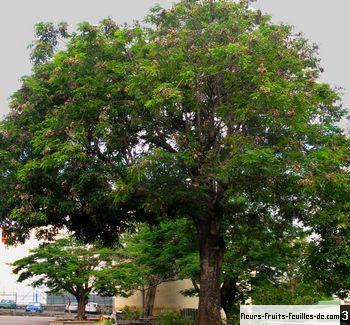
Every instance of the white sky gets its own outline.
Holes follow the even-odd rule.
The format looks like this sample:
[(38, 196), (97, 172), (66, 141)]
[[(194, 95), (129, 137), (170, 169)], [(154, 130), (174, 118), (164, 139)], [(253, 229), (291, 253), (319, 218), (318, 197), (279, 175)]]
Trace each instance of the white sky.
[(10, 264), (16, 260), (24, 257), (28, 254), (28, 250), (30, 247), (34, 247), (38, 245), (38, 241), (32, 238), (24, 245), (20, 245), (9, 247), (5, 246), (1, 241), (0, 246), (0, 299), (14, 299), (14, 297), (5, 297), (1, 295), (8, 294), (12, 294), (17, 292), (19, 297), (22, 296), (28, 298), (25, 300), (29, 303), (33, 296), (33, 289), (25, 283), (21, 284), (16, 282), (17, 277), (12, 273), (12, 268)]
[[(158, 3), (167, 8), (174, 1), (166, 0), (95, 0), (0, 0), (0, 35), (2, 47), (0, 53), (0, 118), (8, 111), (7, 99), (19, 86), (19, 77), (30, 73), (29, 53), (27, 46), (33, 38), (33, 25), (39, 21), (66, 21), (71, 26), (75, 26), (78, 22), (85, 21), (96, 23), (106, 17), (110, 16), (120, 23), (130, 22), (134, 19), (139, 19), (146, 14), (149, 8)], [(345, 107), (350, 107), (350, 79), (348, 75), (350, 71), (350, 43), (347, 38), (350, 30), (350, 20), (348, 16), (350, 11), (350, 0), (259, 0), (253, 6), (271, 14), (276, 22), (284, 22), (294, 25), (297, 31), (302, 31), (311, 41), (319, 44), (322, 64), (325, 69), (323, 80), (333, 85), (345, 87), (344, 103)], [(11, 274), (10, 269), (6, 264), (26, 255), (28, 247), (35, 245), (35, 240), (31, 240), (26, 245), (6, 250), (0, 243), (0, 295), (4, 291), (11, 291), (16, 289), (15, 277)], [(17, 285), (17, 290), (24, 290), (22, 285)]]

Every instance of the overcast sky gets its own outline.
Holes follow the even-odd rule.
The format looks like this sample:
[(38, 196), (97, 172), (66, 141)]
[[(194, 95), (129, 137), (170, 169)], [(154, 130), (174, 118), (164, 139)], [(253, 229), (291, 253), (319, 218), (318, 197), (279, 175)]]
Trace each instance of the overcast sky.
[[(83, 0), (1, 0), (0, 15), (1, 50), (0, 55), (0, 117), (8, 111), (8, 98), (19, 86), (19, 77), (30, 73), (29, 51), (27, 47), (33, 38), (33, 27), (36, 22), (41, 21), (68, 22), (70, 26), (75, 26), (78, 22), (85, 21), (96, 23), (105, 17), (110, 16), (120, 23), (131, 22), (135, 19), (141, 19), (156, 2), (165, 7), (169, 7), (174, 0), (101, 0), (97, 1)], [(350, 21), (348, 17), (350, 10), (350, 0), (259, 0), (253, 5), (270, 14), (276, 22), (284, 22), (294, 25), (296, 30), (304, 32), (311, 42), (319, 43), (322, 64), (325, 69), (323, 80), (333, 85), (345, 87), (344, 103), (346, 107), (350, 107), (350, 62), (349, 58), (350, 46), (348, 39), (348, 33), (350, 29)]]

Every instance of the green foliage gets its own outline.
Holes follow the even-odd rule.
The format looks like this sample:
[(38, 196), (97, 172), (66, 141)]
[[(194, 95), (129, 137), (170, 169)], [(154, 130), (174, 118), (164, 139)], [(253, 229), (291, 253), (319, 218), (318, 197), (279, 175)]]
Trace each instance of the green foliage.
[[(281, 218), (290, 218), (297, 215), (308, 225), (315, 226), (326, 209), (339, 207), (329, 202), (338, 202), (348, 185), (348, 174), (345, 169), (348, 143), (336, 125), (344, 112), (338, 103), (339, 93), (317, 80), (320, 70), (314, 48), (288, 26), (272, 24), (270, 18), (247, 8), (245, 4), (225, 1), (214, 2), (194, 2), (182, 1), (169, 10), (155, 9), (147, 19), (155, 25), (150, 29), (119, 27), (108, 18), (96, 26), (83, 22), (72, 36), (67, 34), (65, 25), (55, 26), (49, 23), (38, 23), (36, 30), (38, 41), (53, 45), (49, 60), (39, 58), (31, 76), (23, 78), (23, 86), (12, 97), (12, 111), (1, 125), (1, 155), (4, 159), (2, 170), (1, 219), (13, 232), (14, 240), (24, 240), (28, 229), (50, 224), (53, 228), (66, 226), (79, 236), (91, 239), (100, 237), (108, 241), (116, 239), (118, 231), (129, 227), (131, 220), (149, 220), (165, 216), (188, 216), (196, 221), (209, 213), (207, 201), (220, 202), (221, 218), (228, 215), (235, 221), (245, 208), (245, 215), (268, 214), (277, 210)], [(68, 38), (66, 49), (58, 53), (54, 50), (60, 35)], [(317, 209), (309, 209), (310, 205), (317, 205)], [(213, 181), (217, 189), (213, 192)]]
[[(140, 222), (156, 224), (165, 219), (187, 218), (193, 222), (199, 236), (202, 258), (218, 253), (212, 263), (220, 265), (226, 232), (239, 233), (246, 222), (251, 226), (256, 221), (262, 233), (269, 230), (270, 221), (300, 222), (322, 238), (315, 250), (327, 253), (328, 244), (348, 228), (349, 202), (349, 142), (337, 124), (345, 113), (340, 102), (340, 92), (320, 81), (320, 67), (317, 49), (289, 26), (274, 24), (268, 16), (250, 8), (247, 1), (198, 1), (182, 0), (166, 11), (157, 6), (147, 18), (150, 26), (119, 27), (107, 18), (98, 25), (82, 23), (73, 35), (66, 35), (65, 26), (57, 27), (50, 24), (39, 24), (37, 30), (38, 48), (32, 53), (37, 60), (30, 76), (23, 78), (21, 88), (12, 96), (10, 113), (0, 126), (0, 220), (10, 233), (9, 241), (24, 241), (31, 229), (41, 229), (38, 234), (47, 237), (64, 226), (85, 240), (102, 240), (108, 243), (116, 241), (120, 233)], [(219, 271), (212, 292), (214, 304), (219, 304)], [(344, 245), (340, 258), (332, 259), (341, 266), (347, 265), (347, 251)], [(58, 53), (56, 47), (59, 35), (67, 38), (67, 47)], [(219, 318), (217, 311), (211, 320), (214, 324)], [(333, 261), (327, 267), (332, 270)]]
[(30, 47), (32, 50), (31, 59), (34, 64), (41, 64), (47, 62), (54, 54), (59, 43), (59, 39), (69, 38), (70, 36), (67, 31), (68, 24), (64, 22), (59, 23), (56, 27), (52, 22), (43, 23), (45, 22), (40, 22), (35, 25), (35, 31), (36, 41), (31, 44)]
[(126, 320), (137, 320), (141, 315), (140, 311), (139, 311), (128, 306), (126, 306), (121, 310), (122, 312), (122, 318)]
[[(312, 304), (327, 297), (327, 289), (317, 280), (325, 271), (313, 268), (309, 259), (311, 244), (306, 239), (309, 235), (308, 231), (300, 227), (271, 219), (269, 223), (264, 226), (257, 220), (248, 220), (236, 230), (228, 230), (225, 238), (227, 245), (224, 257), (222, 271), (222, 288), (221, 303), (227, 313), (234, 315), (238, 312), (237, 307), (249, 298), (256, 304)], [(193, 283), (198, 283), (200, 270), (197, 243), (194, 229), (190, 225), (186, 219), (162, 222), (158, 227), (141, 226), (137, 231), (124, 238), (123, 245), (129, 260), (124, 266), (129, 269), (128, 274), (133, 279), (136, 287), (144, 284), (147, 289), (149, 278), (157, 279), (157, 284), (166, 281), (177, 279), (192, 279)], [(186, 296), (197, 296), (199, 292), (197, 287), (193, 287), (180, 292)], [(310, 269), (314, 269), (314, 273), (310, 275)]]
[(284, 222), (271, 221), (263, 227), (256, 219), (253, 225), (247, 220), (246, 224), (241, 226), (235, 237), (228, 237), (229, 244), (226, 251), (223, 267), (222, 305), (229, 319), (235, 320), (234, 324), (239, 321), (239, 305), (246, 303), (247, 299), (251, 299), (254, 304), (313, 304), (322, 299), (328, 297), (330, 292), (326, 283), (318, 280), (324, 274), (324, 270), (316, 268), (310, 259), (310, 245), (309, 238), (310, 232), (302, 227)]
[(135, 282), (136, 285), (147, 285), (150, 278), (157, 279), (153, 285), (168, 281), (189, 278), (198, 278), (199, 272), (199, 266), (198, 245), (192, 225), (185, 218), (173, 221), (166, 221), (162, 222), (157, 226), (151, 228), (145, 224), (138, 227), (137, 231), (123, 238), (123, 246), (129, 261), (123, 265), (129, 268), (129, 274), (134, 274)]
[(315, 268), (310, 259), (310, 250), (311, 244), (307, 238), (307, 233), (303, 233), (299, 231), (299, 237), (291, 238), (290, 241), (282, 244), (281, 256), (282, 258), (280, 263), (275, 270), (271, 270), (273, 266), (260, 268), (252, 281), (251, 298), (255, 304), (291, 304), (295, 305), (302, 304), (314, 304), (320, 300), (329, 298), (329, 292), (326, 283), (318, 281), (318, 276), (322, 275), (324, 271), (320, 269), (311, 276), (309, 270)]
[[(12, 199), (8, 216), (20, 228), (39, 226), (48, 222), (59, 227), (65, 224), (72, 229), (89, 237), (100, 234), (108, 235), (106, 228), (127, 227), (127, 220), (121, 220), (125, 211), (135, 211), (135, 219), (158, 214), (190, 214), (195, 219), (208, 210), (202, 203), (211, 195), (210, 179), (217, 181), (225, 215), (236, 214), (236, 207), (246, 201), (252, 214), (259, 208), (278, 210), (281, 216), (288, 217), (293, 209), (309, 223), (318, 217), (308, 207), (316, 193), (339, 182), (345, 186), (348, 175), (341, 168), (344, 164), (346, 141), (335, 124), (343, 114), (337, 103), (339, 95), (328, 86), (317, 81), (319, 66), (313, 49), (302, 37), (293, 35), (290, 27), (272, 24), (268, 16), (261, 16), (241, 4), (222, 1), (215, 3), (182, 1), (169, 11), (155, 10), (148, 19), (155, 25), (148, 34), (138, 27), (131, 29), (117, 27), (108, 19), (96, 27), (84, 22), (72, 36), (64, 34), (65, 28), (41, 23), (36, 27), (39, 41), (56, 44), (57, 32), (69, 37), (66, 50), (55, 54), (50, 61), (38, 64), (32, 76), (24, 78), (22, 88), (12, 97), (12, 112), (2, 124), (1, 151), (7, 162), (6, 180), (15, 185), (11, 190), (16, 197), (29, 197), (21, 200)], [(78, 228), (84, 215), (86, 227)], [(194, 170), (201, 171), (196, 177), (192, 176)], [(135, 206), (135, 198), (140, 198), (139, 205)]]
[(112, 296), (117, 295), (127, 295), (128, 285), (127, 277), (122, 270), (115, 264), (126, 258), (118, 250), (102, 247), (99, 245), (86, 245), (70, 237), (59, 239), (54, 242), (41, 244), (36, 248), (31, 250), (28, 256), (18, 260), (13, 263), (13, 272), (18, 275), (18, 281), (22, 282), (26, 280), (30, 280), (33, 287), (39, 287), (44, 286), (51, 293), (57, 294), (67, 292), (73, 295), (77, 300), (79, 304), (87, 302), (91, 291), (104, 295)]
[(179, 313), (179, 312), (171, 310), (165, 310), (160, 314), (158, 323), (156, 324), (163, 325), (194, 325), (195, 323), (189, 319), (187, 318), (182, 318)]
[[(350, 262), (349, 247), (350, 247), (348, 226), (342, 222), (342, 224), (335, 229), (328, 226), (324, 226), (322, 237), (314, 240), (310, 248), (310, 262), (314, 267), (309, 269), (309, 278), (316, 278), (319, 282), (324, 284), (329, 298), (333, 294), (335, 294), (342, 299), (347, 299), (349, 296), (349, 279), (347, 275), (349, 271)], [(319, 268), (323, 272), (316, 272)]]
[[(132, 206), (123, 204), (115, 205), (115, 197), (119, 190), (116, 186), (125, 174), (125, 167), (130, 163), (126, 149), (134, 145), (140, 128), (130, 121), (134, 113), (131, 99), (126, 93), (126, 77), (129, 73), (128, 50), (132, 36), (127, 29), (116, 28), (111, 20), (105, 20), (98, 27), (83, 23), (77, 32), (70, 36), (65, 51), (55, 53), (50, 60), (38, 58), (40, 62), (34, 67), (32, 76), (23, 78), (23, 84), (20, 90), (13, 95), (11, 103), (12, 112), (1, 124), (0, 153), (5, 158), (1, 162), (1, 219), (13, 236), (13, 241), (26, 239), (29, 229), (43, 226), (49, 221), (51, 228), (38, 234), (46, 236), (65, 225), (77, 235), (91, 240), (102, 239), (109, 244), (115, 240), (123, 229), (129, 227), (131, 218), (137, 220), (128, 212)], [(52, 24), (39, 24), (37, 30), (39, 41), (57, 44), (57, 31)], [(126, 33), (126, 38), (122, 44), (114, 33)], [(142, 211), (142, 207), (136, 207), (135, 212)], [(125, 150), (120, 148), (126, 144)]]
[(254, 292), (253, 297), (254, 304), (261, 305), (311, 305), (316, 303), (321, 300), (326, 300), (330, 297), (321, 292), (317, 292), (314, 287), (314, 283), (302, 283), (298, 285), (297, 291), (293, 294), (291, 294), (290, 286), (286, 282), (279, 285), (267, 283), (258, 287), (254, 288)]
[(124, 235), (121, 242), (124, 253), (128, 258), (117, 266), (123, 269), (127, 279), (130, 289), (142, 291), (145, 296), (144, 315), (152, 315), (154, 300), (152, 293), (156, 294), (157, 286), (164, 282), (190, 278), (197, 279), (199, 275), (199, 265), (198, 246), (193, 227), (187, 220), (183, 219), (163, 221), (159, 225), (151, 227), (145, 224), (139, 225), (135, 232)]

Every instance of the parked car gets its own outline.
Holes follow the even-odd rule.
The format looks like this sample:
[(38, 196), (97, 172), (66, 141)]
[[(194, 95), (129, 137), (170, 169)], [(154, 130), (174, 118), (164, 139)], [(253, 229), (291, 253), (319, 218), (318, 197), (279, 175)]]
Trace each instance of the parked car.
[[(85, 312), (88, 313), (96, 313), (96, 314), (101, 312), (101, 309), (98, 303), (89, 302), (85, 307)], [(65, 307), (65, 311), (67, 312), (76, 313), (78, 309), (78, 304), (74, 302), (75, 303), (67, 304)]]
[(88, 313), (96, 313), (96, 314), (101, 312), (101, 309), (99, 305), (97, 304), (99, 303), (89, 302), (85, 307), (85, 312)]
[(73, 302), (74, 303), (67, 304), (65, 307), (65, 311), (67, 312), (76, 313), (78, 308), (78, 304)]
[(34, 313), (36, 312), (40, 313), (44, 311), (43, 310), (41, 303), (36, 302), (34, 303), (28, 304), (25, 309), (26, 312), (30, 312)]
[(13, 300), (9, 300), (3, 299), (4, 300), (0, 300), (0, 309), (16, 309), (16, 304)]

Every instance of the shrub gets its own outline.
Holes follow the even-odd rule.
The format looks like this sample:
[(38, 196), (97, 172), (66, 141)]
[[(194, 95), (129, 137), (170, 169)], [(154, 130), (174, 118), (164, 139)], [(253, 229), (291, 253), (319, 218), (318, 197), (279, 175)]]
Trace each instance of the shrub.
[(140, 316), (140, 312), (138, 310), (130, 308), (129, 306), (125, 306), (122, 310), (122, 318), (126, 320), (137, 320)]
[(182, 318), (178, 312), (170, 310), (167, 310), (162, 312), (159, 318), (158, 325), (193, 325), (196, 323), (195, 322), (187, 318)]

